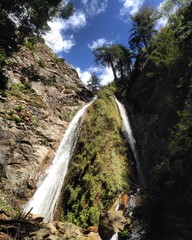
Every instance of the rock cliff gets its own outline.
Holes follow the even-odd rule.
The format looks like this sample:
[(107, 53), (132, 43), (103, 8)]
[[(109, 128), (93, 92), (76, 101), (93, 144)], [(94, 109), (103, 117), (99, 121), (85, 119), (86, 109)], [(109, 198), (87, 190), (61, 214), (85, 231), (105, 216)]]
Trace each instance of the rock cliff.
[(62, 59), (57, 58), (55, 54), (51, 52), (49, 48), (41, 43), (37, 43), (32, 49), (26, 46), (22, 47), (19, 52), (15, 54), (9, 59), (4, 71), (8, 84), (7, 89), (0, 91), (0, 172), (1, 196), (12, 206), (16, 206), (27, 200), (31, 195), (35, 188), (37, 181), (45, 168), (52, 160), (56, 149), (71, 118), (80, 107), (91, 98), (91, 93), (81, 82), (75, 70)]

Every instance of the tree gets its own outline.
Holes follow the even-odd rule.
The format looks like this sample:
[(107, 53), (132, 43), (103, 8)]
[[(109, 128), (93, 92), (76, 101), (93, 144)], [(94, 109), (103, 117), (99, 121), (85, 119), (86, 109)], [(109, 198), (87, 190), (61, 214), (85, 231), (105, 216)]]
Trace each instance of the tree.
[(180, 20), (177, 25), (176, 23), (174, 27), (175, 29), (175, 35), (180, 44), (180, 47), (181, 45), (182, 49), (185, 49), (188, 56), (190, 55), (191, 56), (190, 52), (187, 51), (192, 47), (192, 2), (191, 4), (180, 9), (177, 14), (177, 19), (179, 14), (180, 17), (179, 18)]
[(179, 48), (177, 40), (175, 39), (174, 32), (170, 27), (166, 27), (160, 31), (155, 37), (152, 42), (152, 48), (151, 53), (149, 57), (152, 62), (153, 62), (155, 66), (154, 70), (157, 74), (158, 71), (160, 75), (163, 75), (163, 72), (167, 74), (167, 70), (173, 69), (173, 68), (181, 54)]
[(164, 1), (161, 7), (161, 14), (166, 17), (169, 18), (171, 18), (171, 14), (172, 15), (180, 8), (187, 6), (191, 3), (191, 0), (167, 0), (165, 1)]
[(0, 88), (6, 88), (7, 79), (4, 73), (3, 67), (6, 65), (5, 59), (10, 56), (13, 52), (17, 51), (24, 41), (26, 37), (31, 40), (38, 39), (43, 33), (49, 29), (48, 22), (54, 18), (54, 16), (58, 16), (61, 12), (60, 16), (66, 19), (68, 17), (73, 13), (73, 6), (71, 3), (63, 4), (62, 0), (0, 0), (0, 33), (1, 31), (0, 40), (0, 72), (1, 84)]
[(159, 15), (156, 9), (149, 7), (145, 6), (140, 9), (140, 11), (133, 16), (132, 15), (131, 19), (133, 22), (133, 27), (130, 32), (131, 32), (130, 38), (129, 39), (129, 43), (132, 50), (136, 52), (141, 53), (141, 51), (142, 53), (144, 46), (148, 53), (149, 49), (149, 46), (152, 38), (156, 32), (155, 28), (156, 22), (159, 17)]
[[(58, 13), (61, 12), (63, 17), (66, 18), (73, 13), (73, 7), (71, 3), (63, 5), (62, 0), (53, 0), (55, 1), (47, 0), (1, 0), (0, 5), (0, 15), (1, 19), (0, 28), (1, 35), (0, 40), (0, 48), (7, 52), (11, 52), (15, 50), (18, 45), (22, 43), (22, 42), (25, 37), (33, 35), (33, 34), (40, 35), (49, 29), (47, 22), (52, 20), (54, 16), (58, 16)], [(5, 31), (3, 30), (7, 24), (7, 30)]]
[(99, 79), (96, 74), (97, 73), (93, 72), (87, 86), (88, 86), (93, 93), (94, 94), (96, 94), (99, 86)]
[(95, 57), (95, 61), (98, 63), (99, 63), (104, 66), (111, 67), (111, 68), (113, 72), (114, 78), (117, 82), (119, 75), (121, 80), (122, 80), (126, 77), (124, 76), (128, 76), (131, 71), (131, 67), (132, 57), (131, 51), (122, 45), (120, 44), (115, 44), (117, 45), (105, 46), (99, 47), (95, 49), (94, 49), (93, 53)]
[(116, 44), (118, 45), (112, 45), (111, 48), (110, 48), (113, 54), (113, 57), (115, 68), (117, 72), (120, 77), (121, 80), (124, 80), (124, 78), (130, 75), (131, 71), (132, 55), (131, 51), (124, 46), (120, 44)]
[(60, 18), (66, 19), (70, 16), (73, 15), (74, 11), (74, 7), (72, 3), (70, 2), (68, 3), (62, 8), (60, 16), (62, 17)]
[(113, 55), (111, 51), (110, 52), (110, 47), (102, 46), (100, 47), (99, 47), (93, 50), (93, 52), (95, 59), (96, 63), (100, 63), (102, 65), (106, 67), (111, 67), (113, 72), (114, 78), (116, 81), (117, 77), (117, 76), (115, 68), (113, 59)]

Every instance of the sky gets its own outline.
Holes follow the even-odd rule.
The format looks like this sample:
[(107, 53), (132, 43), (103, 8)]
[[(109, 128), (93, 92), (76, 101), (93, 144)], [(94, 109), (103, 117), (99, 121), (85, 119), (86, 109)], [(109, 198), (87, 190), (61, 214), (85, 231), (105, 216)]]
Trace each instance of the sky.
[[(97, 47), (104, 45), (121, 43), (128, 48), (128, 44), (129, 32), (132, 26), (130, 16), (135, 14), (143, 4), (145, 4), (159, 8), (163, 1), (164, 0), (72, 0), (75, 10), (74, 14), (67, 20), (63, 20), (58, 18), (53, 21), (48, 23), (50, 27), (50, 31), (46, 33), (44, 37), (47, 44), (58, 56), (63, 58), (76, 69), (80, 78), (85, 85), (89, 81), (92, 73), (95, 72), (99, 78), (103, 86), (113, 80), (113, 75), (110, 68), (99, 67), (95, 62), (92, 50)], [(160, 23), (161, 25), (164, 21), (162, 19)]]

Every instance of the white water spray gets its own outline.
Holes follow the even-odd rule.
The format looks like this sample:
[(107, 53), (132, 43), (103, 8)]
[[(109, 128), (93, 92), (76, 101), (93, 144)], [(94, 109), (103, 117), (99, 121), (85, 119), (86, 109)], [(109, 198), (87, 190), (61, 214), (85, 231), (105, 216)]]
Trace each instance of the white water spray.
[(118, 233), (115, 233), (110, 240), (118, 240)]
[(75, 116), (69, 125), (68, 129), (67, 129), (56, 153), (53, 161), (49, 168), (46, 171), (42, 181), (38, 182), (38, 187), (34, 195), (29, 202), (25, 205), (24, 212), (27, 213), (32, 208), (31, 213), (36, 214), (41, 214), (44, 218), (44, 222), (48, 222), (53, 220), (54, 213), (60, 194), (66, 174), (68, 169), (68, 165), (78, 138), (81, 129), (82, 121), (82, 117), (86, 109), (91, 105), (93, 101), (83, 107)]
[(129, 144), (134, 156), (136, 163), (137, 168), (138, 180), (139, 185), (144, 186), (145, 186), (145, 180), (142, 169), (141, 168), (139, 160), (139, 156), (136, 147), (136, 142), (133, 136), (129, 120), (128, 116), (124, 107), (119, 101), (115, 98), (116, 101), (118, 106), (123, 123), (123, 125), (125, 132), (125, 136)]

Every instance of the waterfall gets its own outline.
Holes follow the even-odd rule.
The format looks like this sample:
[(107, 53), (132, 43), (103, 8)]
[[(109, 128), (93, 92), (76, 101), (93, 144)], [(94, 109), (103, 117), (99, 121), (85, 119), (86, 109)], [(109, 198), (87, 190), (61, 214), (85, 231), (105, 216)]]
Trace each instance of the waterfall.
[(138, 151), (137, 153), (136, 143), (135, 139), (134, 139), (130, 124), (128, 116), (124, 107), (115, 97), (116, 102), (118, 106), (123, 123), (124, 130), (125, 134), (125, 136), (129, 144), (134, 156), (136, 162), (138, 178), (138, 184), (142, 186), (145, 186), (145, 180), (143, 172), (140, 165)]
[[(139, 185), (144, 186), (145, 186), (145, 179), (142, 170), (140, 166), (139, 157), (136, 147), (136, 142), (133, 136), (128, 116), (124, 107), (119, 101), (115, 98), (117, 105), (119, 109), (123, 124), (123, 125), (125, 136), (129, 144), (134, 156), (136, 163), (137, 166), (138, 180)], [(133, 210), (135, 208), (136, 200), (135, 196), (133, 195), (131, 195), (129, 200), (128, 207)], [(136, 231), (139, 229), (135, 229), (132, 233), (130, 240), (140, 240), (141, 238), (140, 234)], [(118, 240), (118, 233), (115, 233), (110, 240)], [(118, 210), (118, 209), (119, 208), (115, 209)]]
[(65, 133), (57, 151), (54, 158), (52, 163), (48, 169), (46, 170), (45, 174), (42, 179), (38, 182), (36, 191), (31, 199), (24, 207), (24, 212), (27, 213), (32, 208), (31, 213), (36, 214), (41, 214), (44, 218), (44, 222), (48, 222), (53, 220), (53, 216), (60, 194), (66, 174), (68, 169), (68, 165), (74, 149), (79, 134), (81, 129), (82, 121), (82, 117), (86, 109), (92, 104), (93, 101), (84, 106), (75, 116), (69, 125), (69, 126)]
[(110, 240), (118, 240), (118, 233), (115, 233)]

